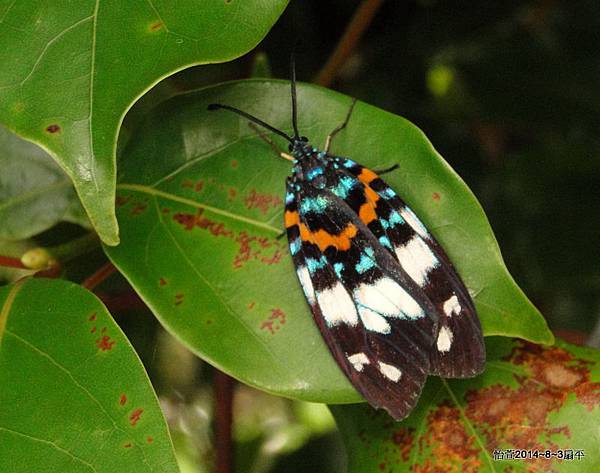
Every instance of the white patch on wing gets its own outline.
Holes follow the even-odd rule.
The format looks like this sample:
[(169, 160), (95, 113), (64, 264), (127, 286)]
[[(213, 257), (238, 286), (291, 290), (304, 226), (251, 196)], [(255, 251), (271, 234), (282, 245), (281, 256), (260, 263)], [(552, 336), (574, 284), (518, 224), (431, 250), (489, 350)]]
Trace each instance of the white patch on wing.
[(453, 334), (451, 330), (446, 326), (442, 326), (439, 332), (437, 340), (437, 347), (438, 351), (443, 352), (447, 352), (450, 350), (453, 338)]
[(337, 325), (341, 323), (345, 323), (351, 326), (355, 326), (358, 322), (358, 315), (353, 301), (343, 285), (339, 281), (332, 287), (317, 293), (317, 300), (322, 314), (326, 322), (329, 327)]
[(427, 230), (423, 224), (418, 218), (412, 211), (409, 207), (403, 207), (399, 212), (403, 218), (412, 228), (414, 230), (422, 237), (426, 239), (431, 238)]
[(381, 333), (389, 333), (391, 327), (384, 317), (409, 318), (420, 318), (425, 315), (421, 307), (403, 288), (390, 278), (384, 277), (371, 284), (362, 284), (354, 291), (353, 295), (359, 308), (359, 312), (362, 321), (367, 329)]
[(426, 284), (429, 272), (440, 264), (440, 263), (430, 248), (420, 236), (416, 235), (404, 245), (395, 248), (395, 252), (402, 267), (417, 284), (422, 287)]
[(310, 276), (310, 275), (306, 266), (300, 266), (297, 270), (297, 274), (300, 282), (305, 294), (309, 304), (313, 305), (316, 302), (314, 290)]
[(355, 370), (361, 373), (365, 365), (370, 364), (370, 361), (366, 355), (362, 352), (347, 356), (348, 361), (352, 364)]
[(392, 365), (381, 362), (378, 362), (380, 372), (387, 378), (396, 383), (400, 378), (402, 374), (401, 370), (396, 367)]
[(450, 318), (453, 314), (457, 315), (460, 313), (461, 309), (458, 299), (456, 295), (452, 295), (449, 299), (444, 302), (443, 306), (443, 310), (446, 315)]

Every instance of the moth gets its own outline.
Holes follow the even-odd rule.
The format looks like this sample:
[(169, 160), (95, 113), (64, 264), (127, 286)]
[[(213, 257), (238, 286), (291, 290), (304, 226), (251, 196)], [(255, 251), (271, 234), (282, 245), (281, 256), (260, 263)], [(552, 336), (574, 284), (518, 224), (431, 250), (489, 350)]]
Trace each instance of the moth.
[[(405, 418), (415, 407), (426, 379), (429, 374), (447, 378), (467, 378), (482, 373), (485, 362), (485, 349), (479, 319), (468, 291), (444, 250), (415, 214), (377, 173), (352, 160), (328, 153), (332, 137), (346, 127), (354, 107), (354, 101), (344, 122), (328, 136), (324, 150), (315, 149), (298, 131), (295, 69), (292, 60), (291, 88), (293, 137), (244, 111), (228, 105), (210, 104), (209, 110), (226, 109), (287, 140), (290, 153), (279, 151), (281, 156), (293, 162), (292, 174), (287, 180), (284, 221), (290, 250), (299, 281), (321, 334), (341, 370), (371, 406), (385, 409), (396, 421)], [(262, 137), (272, 145), (277, 146), (260, 130)]]

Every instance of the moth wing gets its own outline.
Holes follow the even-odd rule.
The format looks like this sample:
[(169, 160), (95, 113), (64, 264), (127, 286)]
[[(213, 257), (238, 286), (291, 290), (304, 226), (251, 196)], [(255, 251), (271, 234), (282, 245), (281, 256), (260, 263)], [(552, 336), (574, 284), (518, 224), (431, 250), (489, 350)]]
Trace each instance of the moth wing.
[(435, 343), (430, 351), (430, 373), (447, 378), (461, 378), (475, 376), (483, 371), (485, 364), (485, 347), (479, 319), (468, 291), (444, 250), (414, 213), (376, 173), (350, 160), (335, 158), (342, 169), (341, 173), (353, 176), (360, 182), (348, 200), (371, 231), (396, 259), (435, 307), (439, 320)]
[[(429, 317), (410, 292), (420, 290), (416, 285), (402, 280), (396, 260), (389, 254), (377, 246), (377, 242), (369, 231), (343, 201), (335, 201), (330, 193), (307, 188), (298, 199), (286, 197), (286, 224), (290, 247), (300, 280), (316, 322), (335, 360), (354, 386), (372, 406), (384, 408), (397, 420), (404, 418), (415, 406), (429, 370), (429, 353), (436, 330), (436, 321)], [(318, 202), (326, 207), (324, 212), (314, 212)], [(362, 262), (366, 269), (362, 274), (355, 269)], [(293, 195), (293, 190), (289, 187), (288, 196)], [(374, 249), (372, 253), (364, 250), (368, 248)]]

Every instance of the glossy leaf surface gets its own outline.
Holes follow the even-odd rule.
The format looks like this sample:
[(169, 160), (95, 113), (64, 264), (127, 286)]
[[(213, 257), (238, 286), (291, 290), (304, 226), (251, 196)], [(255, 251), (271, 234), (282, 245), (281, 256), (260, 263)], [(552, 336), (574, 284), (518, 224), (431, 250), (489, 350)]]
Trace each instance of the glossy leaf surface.
[(262, 39), (286, 6), (286, 0), (204, 1), (182, 0), (175, 3), (163, 0), (122, 2), (85, 0), (76, 2), (28, 2), (0, 1), (0, 120), (23, 137), (39, 144), (51, 154), (71, 178), (95, 228), (107, 244), (118, 244), (118, 233), (114, 210), (115, 178), (115, 150), (119, 128), (125, 113), (137, 98), (163, 78), (190, 65), (228, 61), (248, 51)]
[(366, 406), (330, 406), (344, 438), (349, 456), (349, 473), (396, 473), (403, 472), (422, 473), (435, 471), (490, 472), (518, 471), (529, 472), (551, 471), (562, 472), (595, 472), (600, 470), (598, 426), (600, 422), (600, 352), (560, 342), (555, 348), (495, 337), (488, 340), (489, 361), (485, 373), (473, 380), (451, 380), (429, 379), (419, 405), (405, 421), (397, 423), (383, 412), (377, 412)]
[(101, 303), (89, 292), (76, 285), (62, 281), (39, 279), (23, 280), (0, 289), (0, 427), (0, 471), (14, 473), (40, 471), (67, 472), (178, 472), (166, 425), (154, 393), (142, 365), (130, 344)]
[[(214, 101), (239, 107), (290, 133), (289, 82), (270, 80), (250, 80), (222, 85), (173, 98), (154, 110), (124, 153), (117, 202), (123, 238), (120, 246), (105, 250), (167, 328), (202, 357), (242, 381), (274, 393), (320, 402), (347, 402), (361, 399), (335, 365), (313, 322), (297, 280), (285, 240), (277, 238), (283, 231), (282, 215), (285, 180), (290, 171), (290, 162), (280, 159), (242, 118), (226, 111), (208, 112), (205, 107)], [(434, 150), (421, 131), (403, 119), (359, 101), (347, 129), (336, 137), (332, 150), (377, 170), (399, 163), (399, 169), (385, 176), (388, 183), (405, 199), (445, 247), (475, 298), (486, 335), (518, 336), (536, 342), (553, 342), (544, 320), (515, 284), (504, 266), (494, 237), (481, 208), (466, 186)], [(351, 98), (313, 86), (299, 84), (299, 121), (301, 131), (320, 147), (328, 133), (345, 118)]]

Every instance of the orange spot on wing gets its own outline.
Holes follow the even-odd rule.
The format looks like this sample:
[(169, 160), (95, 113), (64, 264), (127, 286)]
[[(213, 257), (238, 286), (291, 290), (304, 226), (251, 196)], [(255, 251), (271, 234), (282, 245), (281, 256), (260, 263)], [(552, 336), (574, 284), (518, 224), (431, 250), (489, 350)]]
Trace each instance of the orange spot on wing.
[(369, 169), (367, 168), (363, 168), (360, 174), (357, 176), (359, 180), (365, 184), (368, 184), (379, 177), (379, 176)]
[(286, 211), (284, 215), (285, 227), (288, 228), (299, 224), (299, 216), (297, 211)]
[(375, 210), (376, 206), (375, 203), (379, 200), (379, 196), (370, 186), (365, 186), (365, 192), (366, 202), (362, 205), (359, 210), (359, 217), (363, 223), (368, 224), (377, 218)]
[(357, 234), (357, 227), (351, 223), (338, 235), (333, 235), (322, 229), (321, 229), (316, 232), (311, 232), (304, 224), (300, 224), (300, 235), (302, 240), (310, 241), (317, 245), (322, 252), (329, 246), (333, 246), (339, 250), (344, 251), (350, 248), (352, 238)]

